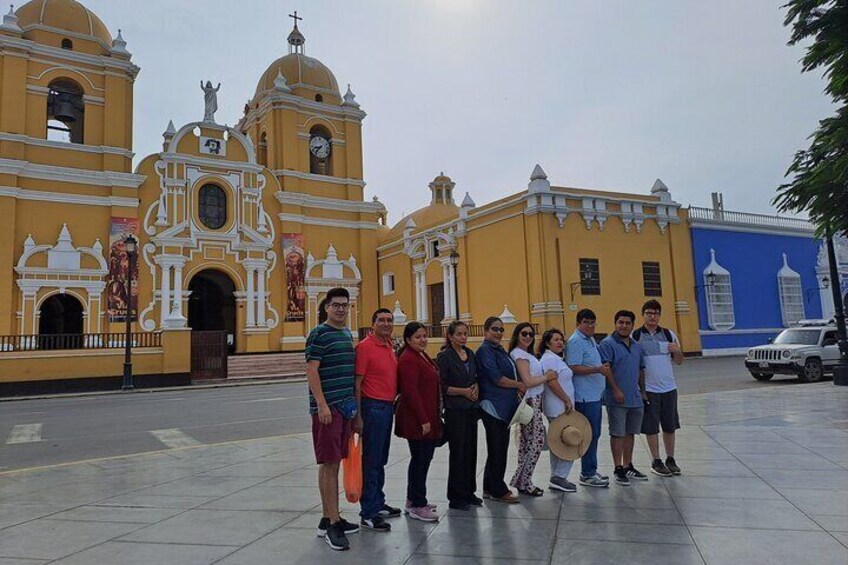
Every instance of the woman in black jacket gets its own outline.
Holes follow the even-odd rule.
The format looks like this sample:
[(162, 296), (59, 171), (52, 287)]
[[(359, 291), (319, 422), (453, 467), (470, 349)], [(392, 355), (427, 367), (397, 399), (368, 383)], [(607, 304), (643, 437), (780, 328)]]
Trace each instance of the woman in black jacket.
[(445, 412), (445, 432), (449, 446), (449, 468), (447, 494), (450, 509), (469, 510), (471, 505), (482, 505), (482, 500), (475, 495), (476, 483), (477, 432), (479, 415), (478, 405), (477, 367), (474, 353), (466, 347), (468, 336), (468, 327), (464, 322), (454, 321), (447, 328), (446, 343), (437, 358), (442, 387)]

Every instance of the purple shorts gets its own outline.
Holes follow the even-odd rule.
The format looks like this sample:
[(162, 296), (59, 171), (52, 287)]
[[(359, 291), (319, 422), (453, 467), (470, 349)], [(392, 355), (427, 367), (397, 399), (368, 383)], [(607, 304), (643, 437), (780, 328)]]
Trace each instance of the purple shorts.
[(338, 463), (343, 459), (347, 457), (349, 440), (352, 429), (352, 420), (345, 420), (339, 410), (334, 407), (330, 407), (333, 421), (329, 424), (321, 424), (317, 414), (312, 414), (312, 433), (316, 462), (320, 464), (331, 464)]

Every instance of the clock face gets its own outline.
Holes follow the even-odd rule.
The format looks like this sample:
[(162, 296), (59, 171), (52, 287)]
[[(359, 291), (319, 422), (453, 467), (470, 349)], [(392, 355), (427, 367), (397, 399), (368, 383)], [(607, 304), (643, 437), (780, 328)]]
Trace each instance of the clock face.
[(325, 159), (330, 156), (331, 148), (329, 141), (323, 137), (315, 135), (310, 139), (310, 150), (313, 155), (320, 159)]

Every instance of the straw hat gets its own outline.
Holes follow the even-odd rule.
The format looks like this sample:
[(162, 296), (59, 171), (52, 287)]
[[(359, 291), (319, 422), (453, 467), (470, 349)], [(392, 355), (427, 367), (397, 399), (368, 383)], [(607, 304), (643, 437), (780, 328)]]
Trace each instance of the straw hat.
[(571, 412), (562, 414), (550, 422), (548, 430), (548, 441), (549, 449), (559, 458), (565, 460), (575, 460), (583, 456), (587, 450), (592, 439), (592, 431), (590, 423), (584, 415), (573, 409)]

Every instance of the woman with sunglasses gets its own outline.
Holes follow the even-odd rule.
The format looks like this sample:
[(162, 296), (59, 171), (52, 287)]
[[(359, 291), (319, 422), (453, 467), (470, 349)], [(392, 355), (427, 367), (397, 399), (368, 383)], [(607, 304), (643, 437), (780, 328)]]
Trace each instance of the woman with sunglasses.
[(513, 504), (519, 502), (519, 498), (509, 489), (504, 480), (508, 455), (509, 437), (509, 424), (519, 404), (518, 392), (526, 392), (526, 385), (519, 380), (514, 362), (501, 345), (505, 327), (501, 319), (491, 316), (484, 322), (484, 340), (476, 352), (478, 371), (478, 380), (481, 415), (486, 433), (487, 453), (483, 483), (483, 497), (496, 501)]
[(533, 408), (533, 417), (527, 425), (520, 425), (518, 464), (510, 484), (522, 494), (539, 497), (544, 491), (533, 484), (533, 472), (545, 444), (546, 434), (542, 413), (542, 395), (547, 381), (557, 378), (554, 371), (544, 372), (541, 364), (534, 354), (535, 332), (531, 323), (523, 322), (515, 327), (509, 345), (510, 356), (514, 360), (520, 379), (527, 389), (522, 400)]
[(396, 413), (395, 434), (399, 437), (407, 439), (411, 456), (408, 467), (407, 501), (405, 511), (409, 517), (426, 522), (436, 522), (440, 519), (433, 506), (429, 504), (427, 498), (426, 480), (436, 447), (440, 445), (443, 431), (440, 415), (440, 381), (438, 368), (426, 352), (428, 338), (426, 326), (418, 322), (410, 322), (405, 326), (403, 334), (404, 343), (398, 354), (398, 388), (399, 396)]

